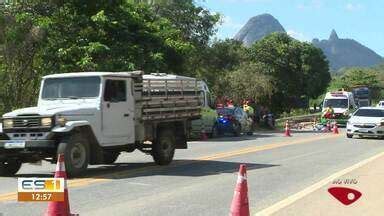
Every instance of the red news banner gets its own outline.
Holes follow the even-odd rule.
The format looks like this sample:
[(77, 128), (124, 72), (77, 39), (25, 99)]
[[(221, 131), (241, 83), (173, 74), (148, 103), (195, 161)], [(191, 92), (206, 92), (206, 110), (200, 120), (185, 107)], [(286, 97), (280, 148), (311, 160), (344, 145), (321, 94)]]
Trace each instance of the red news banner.
[(64, 189), (65, 187), (64, 178), (18, 178), (18, 201), (34, 201), (38, 202), (55, 201), (64, 201)]

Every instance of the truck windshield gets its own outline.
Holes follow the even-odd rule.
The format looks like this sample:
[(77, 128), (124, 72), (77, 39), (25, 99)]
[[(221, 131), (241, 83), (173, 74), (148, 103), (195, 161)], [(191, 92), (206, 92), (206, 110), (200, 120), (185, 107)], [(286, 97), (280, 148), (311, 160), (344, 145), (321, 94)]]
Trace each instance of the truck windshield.
[(324, 102), (324, 107), (330, 107), (330, 106), (334, 108), (348, 108), (348, 99), (326, 99)]
[(384, 110), (380, 109), (359, 109), (355, 114), (355, 116), (372, 117), (384, 117)]
[(70, 77), (68, 78), (49, 78), (44, 81), (42, 96), (42, 99), (68, 99), (89, 98), (96, 97), (99, 95), (100, 83), (100, 77)]

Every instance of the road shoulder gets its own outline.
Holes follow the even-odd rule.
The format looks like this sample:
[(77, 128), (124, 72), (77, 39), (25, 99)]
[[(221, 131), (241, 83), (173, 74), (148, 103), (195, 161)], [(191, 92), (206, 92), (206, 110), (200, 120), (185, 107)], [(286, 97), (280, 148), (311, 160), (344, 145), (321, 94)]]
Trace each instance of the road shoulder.
[[(336, 177), (321, 187), (288, 205), (281, 208), (272, 214), (276, 216), (297, 215), (377, 215), (381, 215), (384, 210), (384, 197), (382, 194), (384, 190), (384, 184), (382, 184), (384, 180), (384, 154), (382, 153), (370, 158), (368, 162), (338, 177)], [(355, 202), (347, 206), (343, 204), (333, 197), (327, 190), (332, 187), (347, 187), (361, 192), (362, 196)]]

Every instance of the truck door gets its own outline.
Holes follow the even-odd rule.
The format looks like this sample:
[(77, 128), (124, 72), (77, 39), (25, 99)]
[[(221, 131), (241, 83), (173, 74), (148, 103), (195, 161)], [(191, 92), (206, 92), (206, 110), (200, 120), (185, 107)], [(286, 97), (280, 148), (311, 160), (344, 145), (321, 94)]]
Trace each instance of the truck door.
[(135, 138), (134, 137), (134, 101), (133, 96), (131, 92), (131, 82), (129, 82), (125, 79), (107, 79), (105, 80), (102, 110), (102, 129), (103, 135), (107, 138), (105, 141), (112, 145), (133, 143)]

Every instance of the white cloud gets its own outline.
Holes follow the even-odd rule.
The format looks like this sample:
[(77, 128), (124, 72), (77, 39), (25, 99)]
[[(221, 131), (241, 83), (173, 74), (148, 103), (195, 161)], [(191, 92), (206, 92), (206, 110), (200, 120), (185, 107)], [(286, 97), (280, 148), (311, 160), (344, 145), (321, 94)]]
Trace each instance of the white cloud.
[(297, 5), (297, 8), (301, 10), (308, 9), (319, 9), (323, 7), (323, 1), (321, 0), (312, 0), (312, 1), (305, 3), (301, 3)]
[(310, 42), (310, 38), (305, 35), (306, 34), (290, 29), (292, 30), (287, 30), (287, 34), (292, 37), (300, 41), (305, 42)]
[(228, 16), (224, 16), (221, 21), (222, 23), (221, 27), (224, 28), (226, 28), (234, 30), (239, 30), (243, 25), (243, 24), (235, 22), (232, 18)]
[(350, 3), (346, 4), (345, 8), (346, 10), (351, 12), (358, 11), (359, 11), (363, 9), (363, 5), (359, 3)]

